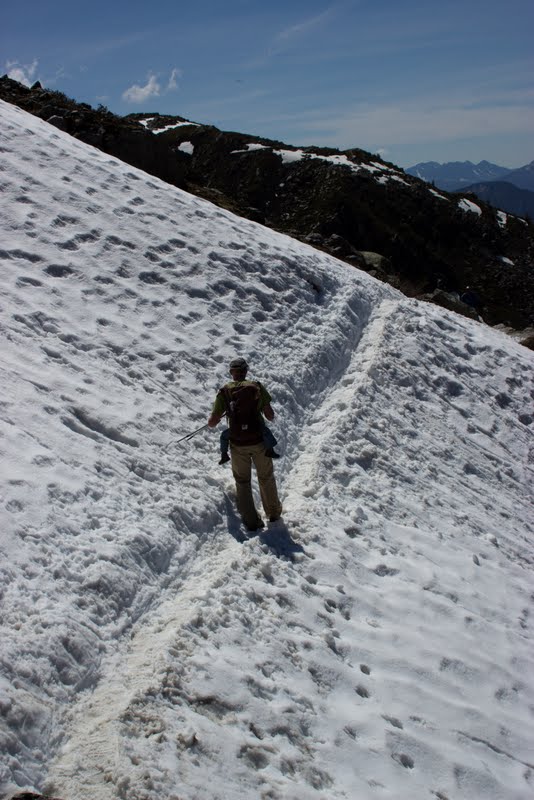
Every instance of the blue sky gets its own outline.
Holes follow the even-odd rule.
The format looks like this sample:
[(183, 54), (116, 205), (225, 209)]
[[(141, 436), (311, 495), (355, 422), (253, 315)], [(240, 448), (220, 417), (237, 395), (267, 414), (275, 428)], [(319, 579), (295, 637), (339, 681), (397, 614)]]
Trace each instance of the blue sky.
[(21, 6), (12, 2), (3, 9), (0, 52), (1, 70), (30, 85), (35, 80), (94, 106), (102, 103), (118, 114), (156, 111), (295, 144), (363, 148), (405, 167), (421, 161), (486, 160), (516, 168), (534, 160), (534, 3), (530, 0), (447, 0), (440, 3), (417, 0), (341, 0), (332, 3), (313, 0), (213, 0), (183, 3), (178, 0), (107, 0), (95, 0), (81, 11), (73, 0), (25, 1)]

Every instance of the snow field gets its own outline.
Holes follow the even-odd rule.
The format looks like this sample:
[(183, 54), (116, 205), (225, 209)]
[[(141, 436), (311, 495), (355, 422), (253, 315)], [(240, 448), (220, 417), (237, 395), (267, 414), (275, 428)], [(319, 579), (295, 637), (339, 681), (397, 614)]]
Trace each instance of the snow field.
[[(1, 194), (6, 210), (0, 256), (2, 329), (1, 463), (2, 643), (0, 658), (0, 783), (7, 793), (16, 786), (49, 791), (68, 800), (239, 798), (465, 798), (526, 800), (533, 792), (532, 604), (532, 354), (503, 335), (429, 305), (416, 303), (361, 273), (299, 243), (231, 215), (121, 163), (2, 102)], [(284, 521), (246, 540), (235, 512), (230, 472), (217, 465), (217, 435), (206, 432), (178, 445), (175, 440), (204, 424), (214, 395), (233, 356), (244, 355), (273, 394), (283, 459), (275, 465), (284, 505)]]

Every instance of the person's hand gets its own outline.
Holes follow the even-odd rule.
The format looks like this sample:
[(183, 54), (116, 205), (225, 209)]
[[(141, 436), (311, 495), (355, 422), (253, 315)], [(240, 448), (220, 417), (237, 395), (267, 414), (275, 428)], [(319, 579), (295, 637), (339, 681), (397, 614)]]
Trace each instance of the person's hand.
[(273, 420), (275, 415), (273, 410), (270, 404), (267, 404), (263, 409), (263, 413), (266, 418), (269, 422)]

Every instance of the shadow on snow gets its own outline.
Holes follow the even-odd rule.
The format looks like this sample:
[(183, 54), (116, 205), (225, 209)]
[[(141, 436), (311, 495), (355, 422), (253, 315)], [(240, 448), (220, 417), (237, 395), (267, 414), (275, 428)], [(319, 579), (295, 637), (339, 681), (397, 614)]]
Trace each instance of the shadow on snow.
[(243, 530), (241, 520), (236, 512), (234, 503), (231, 497), (225, 492), (224, 496), (225, 510), (227, 521), (228, 532), (237, 542), (241, 543), (257, 537), (262, 544), (267, 546), (276, 556), (294, 560), (295, 554), (305, 552), (303, 547), (292, 538), (288, 528), (282, 517), (274, 523), (269, 523), (267, 529), (262, 529), (246, 534)]

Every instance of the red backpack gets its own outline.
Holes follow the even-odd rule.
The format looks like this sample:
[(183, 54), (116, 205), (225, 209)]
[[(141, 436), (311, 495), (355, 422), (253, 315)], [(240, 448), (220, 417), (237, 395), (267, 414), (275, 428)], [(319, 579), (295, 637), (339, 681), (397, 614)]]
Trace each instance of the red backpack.
[(220, 390), (225, 405), (230, 431), (230, 441), (237, 445), (247, 445), (258, 444), (263, 441), (263, 422), (259, 404), (261, 393), (261, 386), (258, 381), (240, 381), (236, 386), (226, 385)]

